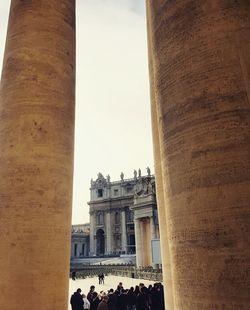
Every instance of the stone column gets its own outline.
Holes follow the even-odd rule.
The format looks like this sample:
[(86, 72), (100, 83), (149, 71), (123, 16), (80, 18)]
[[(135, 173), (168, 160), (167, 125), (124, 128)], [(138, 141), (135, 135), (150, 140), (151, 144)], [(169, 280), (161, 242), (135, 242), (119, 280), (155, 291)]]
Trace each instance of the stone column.
[(154, 60), (152, 56), (153, 52), (152, 31), (152, 12), (149, 1), (147, 1), (147, 17), (148, 39), (149, 72), (150, 80), (151, 113), (154, 157), (155, 169), (156, 190), (158, 219), (159, 223), (159, 228), (163, 227), (162, 228), (159, 233), (160, 233), (161, 256), (163, 273), (164, 291), (165, 309), (174, 309), (174, 303), (173, 299), (174, 297), (172, 283), (172, 271), (170, 263), (171, 261), (169, 244), (168, 239), (168, 229), (166, 217), (167, 217), (166, 213), (167, 209), (165, 205), (167, 202), (167, 196), (163, 189), (164, 187), (163, 185), (164, 179), (162, 175), (161, 150), (162, 148), (161, 143), (162, 139), (159, 138), (159, 134), (163, 131), (159, 131), (157, 121), (159, 112), (157, 111), (156, 100), (155, 74), (156, 68), (155, 70)]
[(136, 265), (137, 267), (141, 267), (142, 265), (142, 248), (141, 231), (141, 227), (139, 219), (135, 219), (134, 222), (135, 237), (136, 251)]
[(106, 211), (108, 212), (105, 212), (106, 222), (106, 237), (107, 235), (106, 242), (106, 254), (110, 254), (111, 252), (111, 239), (112, 235), (111, 222), (111, 215), (110, 211)]
[[(166, 215), (166, 225), (162, 226), (161, 216), (160, 219), (161, 239), (166, 232), (167, 238), (162, 241), (162, 250), (166, 249), (170, 241), (170, 251), (174, 304), (172, 309), (250, 308), (249, 286), (250, 252), (249, 242), (250, 226), (250, 211), (249, 207), (250, 195), (249, 184), (250, 158), (249, 154), (250, 94), (250, 63), (249, 59), (250, 49), (250, 1), (226, 2), (217, 0), (212, 2), (196, 1), (187, 1), (181, 2), (157, 0), (148, 0), (149, 26), (151, 41), (151, 60), (154, 68), (153, 77), (156, 116), (156, 125), (159, 131), (159, 147), (155, 158), (160, 160), (161, 168), (157, 172), (157, 179), (163, 178), (164, 204), (160, 203), (160, 208), (165, 208), (162, 213)], [(154, 132), (154, 140), (158, 136)]]
[(155, 225), (154, 218), (152, 215), (150, 218), (150, 224), (151, 236), (151, 240), (156, 238), (156, 229)]
[(125, 210), (122, 210), (121, 214), (122, 228), (122, 237), (121, 235), (122, 241), (121, 239), (122, 243), (122, 251), (125, 251), (126, 254), (127, 250), (127, 238), (126, 221), (126, 214)]
[(152, 267), (155, 268), (156, 268), (156, 264), (153, 264), (152, 255), (152, 240), (154, 239), (156, 239), (156, 229), (153, 215), (151, 218), (150, 216), (150, 231), (151, 235), (150, 233), (151, 238), (150, 238), (151, 240), (149, 240), (150, 255), (150, 259), (152, 263)]
[(96, 251), (95, 246), (94, 237), (95, 231), (94, 226), (95, 228), (95, 214), (94, 212), (90, 212), (90, 254), (91, 256), (95, 254)]
[(142, 246), (142, 265), (143, 267), (147, 267), (152, 265), (151, 250), (151, 231), (150, 222), (149, 218), (143, 218), (145, 219), (141, 220), (141, 238), (143, 239)]
[(70, 251), (72, 190), (73, 168), (74, 117), (75, 77), (75, 0), (41, 0), (26, 1), (12, 0), (11, 5), (0, 92), (0, 253), (0, 288), (1, 292), (0, 309), (6, 310), (19, 309), (30, 309), (32, 304), (38, 309), (66, 309), (68, 304), (69, 265)]

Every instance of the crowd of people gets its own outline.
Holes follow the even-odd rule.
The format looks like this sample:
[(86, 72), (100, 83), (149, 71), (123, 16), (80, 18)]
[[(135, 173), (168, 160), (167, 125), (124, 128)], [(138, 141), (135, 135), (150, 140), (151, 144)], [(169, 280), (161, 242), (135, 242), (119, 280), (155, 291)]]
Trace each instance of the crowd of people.
[(71, 296), (70, 303), (73, 310), (83, 310), (87, 309), (94, 310), (164, 310), (164, 300), (163, 285), (160, 283), (156, 283), (147, 287), (141, 282), (138, 286), (132, 287), (129, 289), (124, 289), (122, 282), (120, 282), (115, 290), (112, 288), (106, 292), (102, 291), (98, 294), (95, 290), (95, 286), (92, 285), (87, 295), (83, 294), (80, 288)]

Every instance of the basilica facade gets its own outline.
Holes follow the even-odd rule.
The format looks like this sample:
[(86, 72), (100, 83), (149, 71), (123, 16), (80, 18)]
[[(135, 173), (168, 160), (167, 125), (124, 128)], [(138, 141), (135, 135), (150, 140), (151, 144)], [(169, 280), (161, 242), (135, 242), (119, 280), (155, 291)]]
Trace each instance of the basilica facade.
[(89, 208), (90, 216), (90, 256), (94, 256), (128, 254), (132, 254), (136, 253), (137, 266), (148, 266), (152, 265), (152, 251), (151, 247), (152, 239), (159, 239), (159, 231), (157, 213), (157, 207), (155, 189), (155, 176), (150, 174), (150, 169), (147, 167), (147, 175), (142, 175), (141, 170), (134, 170), (134, 174), (132, 178), (125, 179), (122, 172), (120, 176), (120, 180), (112, 182), (109, 175), (105, 178), (100, 172), (96, 180), (91, 180)]
[(146, 175), (142, 175), (141, 170), (134, 170), (133, 178), (125, 178), (122, 172), (120, 176), (120, 180), (112, 181), (109, 175), (104, 177), (100, 172), (95, 180), (91, 179), (89, 209), (90, 217), (90, 223), (72, 226), (71, 255), (71, 259), (87, 257), (110, 256), (136, 254), (136, 263), (138, 267), (155, 266), (152, 256), (153, 252), (152, 242), (159, 240), (159, 230), (155, 189), (155, 177), (151, 173), (148, 167)]

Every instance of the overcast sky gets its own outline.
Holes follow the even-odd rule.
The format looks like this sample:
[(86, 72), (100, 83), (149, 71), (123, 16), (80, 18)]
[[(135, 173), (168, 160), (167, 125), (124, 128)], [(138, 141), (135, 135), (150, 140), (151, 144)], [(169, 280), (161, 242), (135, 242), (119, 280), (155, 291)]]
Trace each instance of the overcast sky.
[[(88, 207), (90, 178), (96, 179), (99, 171), (105, 176), (109, 174), (112, 181), (118, 180), (122, 170), (126, 178), (133, 177), (133, 170), (141, 167), (142, 173), (146, 174), (146, 167), (149, 166), (153, 172), (153, 159), (150, 114), (148, 75), (145, 6), (144, 0), (77, 0), (77, 69), (76, 102), (75, 158), (73, 211), (72, 220), (73, 224), (89, 222)], [(0, 0), (0, 58), (2, 62), (10, 0)]]

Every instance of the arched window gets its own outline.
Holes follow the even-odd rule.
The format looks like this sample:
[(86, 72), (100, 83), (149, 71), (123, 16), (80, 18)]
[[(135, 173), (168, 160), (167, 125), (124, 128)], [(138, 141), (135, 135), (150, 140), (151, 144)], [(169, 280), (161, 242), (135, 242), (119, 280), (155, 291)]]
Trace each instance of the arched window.
[(97, 225), (103, 225), (103, 213), (102, 212), (98, 212), (97, 217)]

